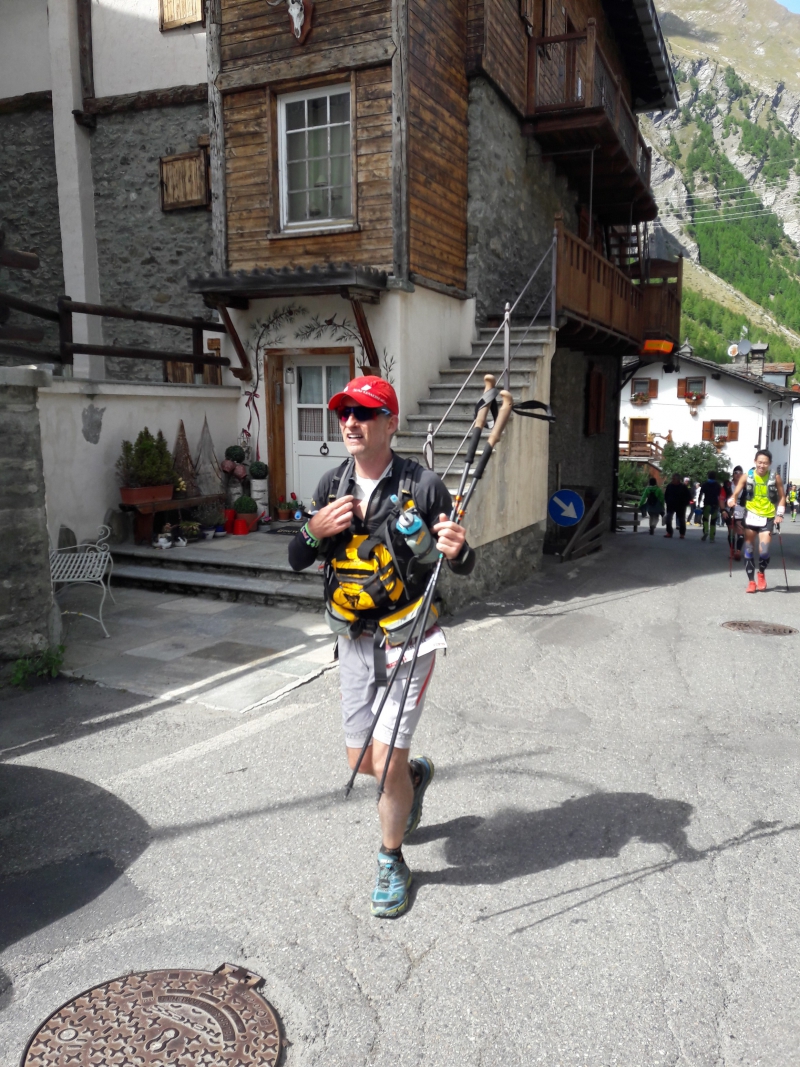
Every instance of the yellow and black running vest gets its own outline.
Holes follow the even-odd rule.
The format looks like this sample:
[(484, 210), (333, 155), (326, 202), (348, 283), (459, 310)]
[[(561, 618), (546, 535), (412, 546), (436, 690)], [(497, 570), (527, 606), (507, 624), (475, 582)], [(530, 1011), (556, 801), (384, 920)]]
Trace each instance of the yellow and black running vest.
[(746, 493), (747, 509), (757, 515), (768, 519), (774, 517), (776, 513), (776, 504), (779, 497), (775, 472), (770, 471), (767, 477), (763, 477), (756, 472), (755, 468), (751, 468), (748, 472)]

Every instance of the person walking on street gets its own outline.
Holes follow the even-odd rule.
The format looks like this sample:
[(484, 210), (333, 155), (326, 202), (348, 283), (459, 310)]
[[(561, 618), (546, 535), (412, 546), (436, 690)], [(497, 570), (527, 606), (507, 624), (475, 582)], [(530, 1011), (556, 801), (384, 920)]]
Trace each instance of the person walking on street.
[(734, 550), (734, 560), (740, 561), (742, 556), (742, 549), (745, 537), (744, 522), (745, 509), (744, 505), (745, 491), (740, 492), (737, 497), (733, 492), (743, 472), (742, 467), (737, 465), (732, 471), (730, 495), (734, 497), (735, 501), (731, 512), (733, 525), (731, 530), (732, 546)]
[(686, 519), (687, 509), (690, 499), (690, 492), (688, 488), (680, 479), (679, 474), (673, 474), (670, 483), (664, 491), (664, 497), (666, 509), (666, 525), (667, 531), (664, 536), (671, 539), (673, 535), (673, 517), (675, 518), (679, 533), (680, 539), (684, 539), (686, 531)]
[(793, 523), (795, 520), (798, 504), (798, 493), (796, 487), (790, 483), (788, 494), (788, 501), (791, 512), (791, 517)]
[(714, 542), (720, 502), (720, 486), (716, 479), (716, 471), (708, 471), (708, 478), (700, 488), (697, 499), (697, 503), (702, 506), (702, 520), (703, 532), (701, 540), (705, 541), (710, 537), (710, 542)]
[(694, 510), (695, 500), (694, 491), (690, 477), (685, 477), (682, 482), (686, 488), (689, 500), (686, 513), (686, 523), (690, 523)]
[[(740, 494), (745, 493), (746, 509), (744, 521), (745, 535), (744, 554), (748, 583), (747, 592), (765, 591), (767, 587), (765, 574), (770, 558), (770, 542), (774, 526), (781, 523), (785, 513), (786, 495), (780, 475), (771, 470), (772, 454), (767, 449), (757, 451), (754, 466), (746, 473), (741, 474), (728, 501), (732, 508)], [(754, 551), (756, 534), (759, 540), (759, 567), (756, 582)]]
[(699, 499), (702, 486), (700, 482), (695, 483), (694, 496), (694, 506), (693, 525), (698, 526), (702, 526), (702, 507)]
[[(336, 413), (349, 459), (323, 476), (313, 496), (309, 519), (289, 544), (289, 563), (298, 572), (323, 559), (325, 566), (326, 621), (338, 637), (338, 653), (345, 743), (350, 769), (355, 768), (387, 680), (387, 667), (395, 662), (387, 652), (387, 635), (391, 627), (416, 619), (429, 574), (441, 552), (454, 574), (467, 575), (474, 569), (475, 553), (466, 543), (464, 527), (448, 519), (453, 500), (441, 479), (415, 461), (395, 454), (390, 446), (399, 422), (398, 400), (392, 385), (377, 376), (354, 378), (327, 405)], [(381, 781), (398, 715), (401, 720), (378, 808), (382, 836), (376, 881), (370, 902), (373, 916), (393, 919), (407, 910), (412, 876), (402, 853), (403, 840), (420, 822), (424, 794), (434, 775), (434, 762), (426, 756), (409, 761), (409, 751), (434, 668), (437, 648), (446, 647), (434, 610), (422, 639), (405, 707), (399, 706), (411, 663), (401, 665), (359, 771)], [(397, 521), (413, 508), (415, 536), (412, 541)]]
[(650, 476), (648, 485), (645, 489), (639, 503), (639, 507), (643, 513), (647, 513), (649, 518), (649, 533), (653, 536), (658, 523), (659, 517), (663, 515), (665, 511), (664, 495), (655, 478)]

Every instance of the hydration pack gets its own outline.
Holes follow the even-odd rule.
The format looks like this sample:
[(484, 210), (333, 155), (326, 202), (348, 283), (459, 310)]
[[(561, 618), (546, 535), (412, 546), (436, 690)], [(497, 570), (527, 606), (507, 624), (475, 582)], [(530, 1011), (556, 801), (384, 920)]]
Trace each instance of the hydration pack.
[[(770, 502), (776, 504), (779, 498), (776, 474), (772, 469), (769, 474), (767, 485), (767, 495)], [(747, 501), (752, 501), (755, 496), (755, 468), (751, 468), (747, 473), (746, 496)]]

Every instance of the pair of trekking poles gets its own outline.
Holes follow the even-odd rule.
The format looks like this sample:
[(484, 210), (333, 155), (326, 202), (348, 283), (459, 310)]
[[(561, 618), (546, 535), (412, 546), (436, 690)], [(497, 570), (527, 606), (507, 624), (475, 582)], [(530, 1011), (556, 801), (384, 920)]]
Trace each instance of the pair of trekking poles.
[[(734, 557), (734, 545), (737, 539), (735, 509), (729, 510), (730, 520), (730, 524), (728, 537), (729, 543), (729, 577), (732, 577), (732, 565)], [(785, 560), (780, 527), (783, 524), (779, 523), (775, 527), (778, 537), (785, 579), (786, 591), (789, 592), (788, 575)]]
[[(513, 400), (510, 391), (497, 389), (494, 375), (484, 375), (485, 391), (478, 403), (473, 427), (469, 434), (469, 440), (459, 486), (450, 515), (450, 521), (462, 524), (467, 508), (512, 412)], [(389, 676), (379, 706), (374, 714), (371, 726), (345, 790), (345, 799), (349, 796), (375, 729), (412, 640), (414, 647), (409, 670), (406, 678), (378, 791), (378, 801), (384, 792), (385, 782), (417, 660), (421, 641), (426, 629), (429, 614), (445, 557), (440, 553), (427, 584), (419, 613), (401, 649), (400, 654)], [(476, 465), (468, 489), (467, 483), (490, 410), (494, 414), (495, 420), (487, 441)], [(502, 402), (498, 412), (496, 403), (498, 395)]]

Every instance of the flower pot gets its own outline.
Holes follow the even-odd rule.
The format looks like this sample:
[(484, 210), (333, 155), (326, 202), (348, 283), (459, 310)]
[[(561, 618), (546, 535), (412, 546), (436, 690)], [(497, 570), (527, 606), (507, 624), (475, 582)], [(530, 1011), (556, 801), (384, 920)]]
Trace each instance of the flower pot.
[(226, 536), (227, 530), (225, 525), (219, 525), (215, 528), (215, 532), (214, 536), (217, 538)]
[(258, 503), (267, 506), (268, 494), (268, 479), (251, 479), (250, 486), (250, 496)]
[(121, 502), (126, 505), (135, 505), (159, 501), (170, 500), (173, 496), (174, 484), (143, 487), (132, 488), (128, 487), (120, 487)]
[(288, 521), (291, 517), (291, 510), (286, 508), (277, 508), (277, 514), (279, 521)]
[(234, 536), (244, 536), (249, 533), (248, 524), (241, 517), (234, 520), (232, 532)]
[(236, 513), (234, 509), (230, 508), (226, 508), (224, 511), (224, 524), (225, 532), (231, 533), (233, 529), (233, 524), (236, 517)]
[(234, 524), (234, 528), (237, 522), (244, 522), (246, 526), (245, 533), (250, 533), (255, 527), (258, 520), (258, 515), (257, 511), (252, 513), (245, 513), (237, 514)]
[(210, 540), (214, 538), (217, 527), (211, 526), (209, 527), (202, 527), (200, 533), (201, 538), (205, 540)]

